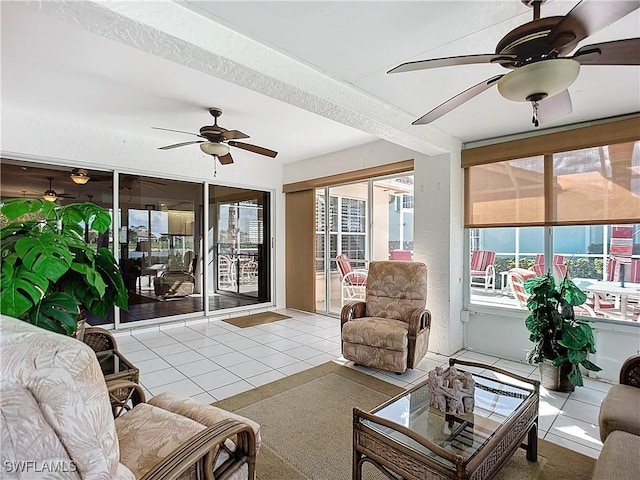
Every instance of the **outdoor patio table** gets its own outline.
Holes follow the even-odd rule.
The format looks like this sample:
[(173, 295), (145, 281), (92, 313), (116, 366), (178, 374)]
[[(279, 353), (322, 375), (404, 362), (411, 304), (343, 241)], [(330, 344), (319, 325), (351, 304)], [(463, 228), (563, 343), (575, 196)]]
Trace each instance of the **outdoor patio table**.
[(625, 283), (624, 288), (619, 281), (602, 281), (590, 283), (583, 288), (590, 292), (616, 296), (616, 303), (619, 303), (620, 313), (623, 319), (626, 319), (628, 314), (628, 299), (630, 298), (640, 300), (640, 283)]

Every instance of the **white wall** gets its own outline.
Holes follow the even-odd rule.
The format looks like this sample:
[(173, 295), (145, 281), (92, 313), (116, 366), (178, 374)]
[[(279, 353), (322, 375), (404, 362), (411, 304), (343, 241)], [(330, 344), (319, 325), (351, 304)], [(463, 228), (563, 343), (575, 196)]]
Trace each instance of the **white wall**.
[[(466, 334), (465, 347), (480, 352), (498, 356), (506, 359), (523, 362), (527, 351), (531, 348), (532, 344), (529, 340), (529, 333), (523, 324), (528, 312), (504, 309), (474, 308), (470, 308), (469, 322), (466, 326)], [(597, 321), (592, 323), (596, 346), (596, 354), (591, 356), (590, 360), (603, 369), (599, 372), (588, 372), (590, 376), (617, 383), (621, 364), (629, 357), (640, 353), (640, 326), (636, 324), (626, 324)]]
[(414, 257), (416, 261), (422, 261), (428, 266), (428, 291), (427, 308), (431, 311), (433, 319), (429, 351), (450, 355), (463, 347), (463, 330), (460, 318), (462, 306), (463, 239), (462, 216), (462, 170), (460, 166), (460, 152), (431, 157), (381, 140), (373, 143), (286, 165), (284, 170), (285, 184), (407, 160), (414, 159)]
[[(115, 169), (122, 172), (155, 176), (172, 179), (237, 186), (243, 188), (272, 191), (274, 239), (284, 239), (284, 197), (282, 193), (283, 169), (279, 162), (233, 148), (234, 164), (225, 166), (217, 165), (217, 174), (214, 178), (213, 158), (201, 152), (197, 145), (161, 152), (156, 138), (145, 137), (146, 132), (108, 131), (47, 116), (13, 109), (2, 106), (1, 153), (3, 157), (47, 162), (53, 164), (108, 170)], [(275, 283), (275, 306), (284, 308), (284, 242), (276, 241), (274, 253)]]

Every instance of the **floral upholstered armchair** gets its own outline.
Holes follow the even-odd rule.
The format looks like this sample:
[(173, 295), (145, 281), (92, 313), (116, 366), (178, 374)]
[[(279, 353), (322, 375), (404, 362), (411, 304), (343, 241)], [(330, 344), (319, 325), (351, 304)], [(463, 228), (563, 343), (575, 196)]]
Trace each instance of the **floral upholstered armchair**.
[[(106, 384), (94, 351), (87, 345), (75, 339), (50, 332), (14, 318), (2, 317), (0, 324), (1, 414), (0, 418), (1, 450), (4, 471), (2, 478), (44, 478), (42, 472), (58, 469), (45, 477), (53, 479), (113, 479), (120, 480), (149, 479), (255, 479), (255, 459), (260, 443), (260, 426), (252, 421), (229, 412), (169, 393), (162, 393), (146, 403), (141, 403), (114, 420)], [(19, 471), (19, 465), (32, 465), (32, 473)]]
[(414, 368), (422, 359), (427, 352), (431, 321), (431, 313), (425, 309), (427, 290), (427, 266), (418, 262), (381, 261), (370, 263), (366, 285), (365, 302), (356, 301), (345, 304), (341, 312), (342, 353), (345, 358), (361, 365), (399, 373), (403, 373), (408, 368)]

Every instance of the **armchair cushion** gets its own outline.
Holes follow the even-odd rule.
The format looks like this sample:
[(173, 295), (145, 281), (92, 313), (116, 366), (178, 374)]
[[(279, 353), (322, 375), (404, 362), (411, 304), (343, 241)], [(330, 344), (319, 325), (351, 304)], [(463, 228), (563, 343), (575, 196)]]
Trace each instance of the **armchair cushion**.
[[(115, 419), (121, 454), (120, 461), (132, 471), (136, 478), (140, 478), (171, 453), (200, 431), (206, 427), (186, 417), (180, 416), (151, 405), (142, 403), (129, 412)], [(190, 478), (187, 471), (186, 479)]]
[[(407, 335), (408, 331), (406, 323), (400, 320), (376, 317), (372, 317), (361, 319), (355, 319), (345, 324), (343, 328), (342, 335), (343, 341), (356, 344), (364, 345), (398, 351), (403, 351), (407, 349), (408, 341)], [(362, 328), (362, 322), (368, 322), (367, 328)]]
[(254, 432), (256, 443), (256, 449), (259, 450), (261, 441), (260, 425), (257, 423), (247, 418), (211, 405), (204, 404), (187, 397), (183, 397), (170, 392), (164, 392), (152, 398), (148, 403), (163, 409), (169, 411), (185, 416), (203, 425), (210, 427), (214, 426), (223, 420), (228, 419), (236, 420), (248, 424)]
[[(93, 350), (87, 345), (72, 338), (52, 333), (19, 320), (3, 317), (1, 322), (2, 360), (0, 364), (2, 383), (3, 414), (5, 396), (16, 389), (27, 388), (36, 402), (43, 418), (54, 432), (68, 455), (74, 462), (82, 478), (118, 478), (120, 454), (106, 384)], [(13, 423), (22, 424), (22, 416), (10, 417), (4, 414), (6, 426), (9, 430), (16, 428)], [(34, 450), (23, 460), (41, 458), (41, 453)], [(3, 455), (5, 446), (3, 441)]]
[(427, 287), (427, 281), (426, 268), (424, 264), (415, 262), (402, 262), (390, 261), (388, 262), (371, 262), (368, 275), (365, 300), (367, 317), (378, 317), (406, 321), (416, 309), (425, 307)]
[[(59, 462), (63, 465), (71, 466), (71, 461), (62, 444), (54, 431), (45, 419), (33, 395), (24, 387), (3, 382), (1, 392), (2, 414), (0, 418), (2, 435), (0, 440), (2, 447), (2, 458), (20, 461), (34, 460), (34, 452), (38, 452), (38, 461), (42, 465), (51, 462)], [(80, 479), (78, 472), (68, 471), (57, 477), (71, 480)], [(10, 418), (20, 418), (21, 422), (9, 422)], [(36, 472), (31, 478), (38, 477)], [(7, 471), (3, 475), (11, 476)], [(15, 478), (19, 478), (16, 474)]]

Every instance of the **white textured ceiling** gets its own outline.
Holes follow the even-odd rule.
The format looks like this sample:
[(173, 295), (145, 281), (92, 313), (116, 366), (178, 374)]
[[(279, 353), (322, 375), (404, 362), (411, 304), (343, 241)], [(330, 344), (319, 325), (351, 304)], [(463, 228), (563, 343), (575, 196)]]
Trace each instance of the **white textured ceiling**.
[[(497, 41), (510, 30), (532, 19), (532, 11), (518, 0), (495, 1), (251, 2), (1, 2), (2, 38), (2, 105), (31, 111), (157, 139), (158, 146), (190, 140), (189, 136), (152, 130), (151, 126), (196, 132), (200, 126), (211, 123), (206, 107), (221, 106), (225, 112), (219, 124), (252, 135), (247, 141), (281, 152), (277, 159), (285, 163), (324, 154), (382, 138), (428, 154), (446, 150), (459, 139), (466, 142), (532, 131), (530, 105), (506, 101), (492, 88), (428, 126), (412, 126), (410, 122), (453, 95), (504, 70), (496, 65), (474, 65), (391, 75), (385, 71), (402, 62), (424, 58), (493, 52)], [(577, 81), (569, 89), (573, 99), (573, 113), (546, 127), (564, 125), (640, 111), (640, 67), (583, 67)], [(582, 44), (640, 36), (639, 10), (585, 40)], [(542, 16), (565, 15), (577, 2), (552, 0), (542, 6)], [(233, 155), (254, 155), (236, 150)]]

